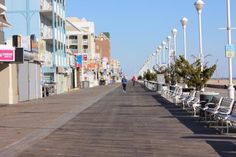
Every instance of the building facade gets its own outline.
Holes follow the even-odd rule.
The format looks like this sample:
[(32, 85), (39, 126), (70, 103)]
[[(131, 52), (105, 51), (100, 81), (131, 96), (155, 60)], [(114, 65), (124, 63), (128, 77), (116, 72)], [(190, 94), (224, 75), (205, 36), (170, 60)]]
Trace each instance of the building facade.
[[(5, 45), (5, 41), (4, 28), (10, 26), (9, 22), (7, 20), (5, 13), (7, 10), (7, 8), (5, 4), (5, 0), (0, 0), (0, 57), (0, 80), (1, 78), (0, 85), (1, 88), (0, 93), (0, 104), (11, 104), (16, 103), (18, 102), (18, 98), (17, 81), (17, 69), (15, 65), (10, 63), (9, 65), (9, 61), (5, 61), (3, 57), (4, 49), (7, 48), (11, 48), (11, 46), (9, 46)], [(12, 50), (14, 50), (13, 48), (12, 46)]]
[(97, 75), (97, 68), (95, 60), (96, 60), (95, 47), (95, 32), (94, 23), (86, 20), (87, 19), (80, 19), (76, 17), (68, 17), (67, 20), (66, 25), (66, 29), (68, 42), (67, 46), (68, 50), (69, 51), (73, 52), (77, 57), (77, 66), (76, 70), (77, 76), (76, 80), (77, 86), (78, 87), (82, 86), (81, 85), (84, 81), (88, 81), (90, 87), (95, 86), (98, 84)]
[(110, 38), (110, 34), (107, 32), (103, 32), (98, 35), (95, 40), (96, 44), (96, 53), (99, 57), (100, 55), (101, 64), (99, 68), (100, 79), (105, 80), (106, 82), (106, 84), (108, 84), (112, 81), (111, 72), (111, 57)]
[(47, 84), (53, 84), (55, 89), (54, 91), (57, 93), (62, 93), (68, 90), (67, 84), (68, 80), (69, 66), (67, 60), (66, 49), (65, 14), (65, 7), (66, 3), (65, 0), (36, 0), (32, 1), (28, 0), (22, 0), (18, 1), (14, 0), (6, 0), (6, 4), (9, 8), (8, 14), (10, 23), (12, 21), (12, 28), (7, 32), (7, 36), (9, 39), (13, 35), (20, 34), (23, 36), (29, 36), (33, 33), (39, 41), (41, 40), (45, 41), (46, 45), (45, 53), (43, 52), (42, 76), (42, 80), (39, 80), (42, 85)]
[(104, 33), (101, 33), (97, 36), (95, 42), (96, 40), (96, 53), (100, 55), (102, 59), (103, 58), (107, 58), (109, 61), (111, 58), (111, 54), (110, 50), (111, 52), (110, 43), (110, 33), (106, 32), (102, 32)]

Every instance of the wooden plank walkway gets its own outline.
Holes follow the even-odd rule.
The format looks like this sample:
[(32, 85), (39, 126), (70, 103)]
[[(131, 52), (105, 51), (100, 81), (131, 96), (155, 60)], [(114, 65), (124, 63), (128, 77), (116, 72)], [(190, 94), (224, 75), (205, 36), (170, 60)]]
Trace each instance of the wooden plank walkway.
[(45, 138), (41, 140), (36, 144), (30, 147), (18, 156), (21, 157), (160, 157), (199, 157), (236, 156), (236, 151), (235, 138), (231, 135), (219, 135), (215, 129), (206, 128), (201, 122), (199, 122), (184, 111), (167, 101), (159, 95), (153, 92), (147, 91), (139, 86), (133, 87), (129, 84), (127, 93), (123, 93), (120, 87), (115, 90), (90, 107), (79, 114), (74, 118)]

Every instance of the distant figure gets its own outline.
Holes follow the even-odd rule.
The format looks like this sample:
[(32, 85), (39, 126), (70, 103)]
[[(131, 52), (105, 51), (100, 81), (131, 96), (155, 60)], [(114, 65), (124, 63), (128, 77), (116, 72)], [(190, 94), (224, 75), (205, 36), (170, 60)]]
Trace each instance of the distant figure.
[(135, 86), (136, 78), (137, 77), (133, 76), (132, 79), (133, 86)]
[(124, 94), (126, 91), (127, 80), (124, 75), (121, 81), (123, 89)]

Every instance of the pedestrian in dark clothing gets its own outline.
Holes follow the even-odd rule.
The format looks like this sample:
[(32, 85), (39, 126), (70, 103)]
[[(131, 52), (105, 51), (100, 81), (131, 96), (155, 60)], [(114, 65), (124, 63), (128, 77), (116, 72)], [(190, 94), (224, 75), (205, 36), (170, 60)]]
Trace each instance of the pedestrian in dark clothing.
[(127, 80), (125, 77), (126, 76), (124, 76), (121, 81), (122, 83), (123, 91), (125, 94), (126, 90)]

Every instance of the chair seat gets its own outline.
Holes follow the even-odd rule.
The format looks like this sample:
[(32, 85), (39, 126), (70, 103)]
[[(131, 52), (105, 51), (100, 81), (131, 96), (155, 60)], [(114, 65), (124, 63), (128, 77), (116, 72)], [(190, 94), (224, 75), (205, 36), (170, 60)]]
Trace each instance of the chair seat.
[(236, 122), (236, 116), (231, 115), (227, 117), (227, 120), (232, 122)]
[(225, 120), (230, 116), (228, 114), (224, 114), (218, 113), (217, 112), (216, 117), (221, 120)]
[(205, 110), (207, 111), (205, 112), (208, 112), (212, 114), (214, 114), (218, 113), (218, 110), (213, 108), (209, 108)]

